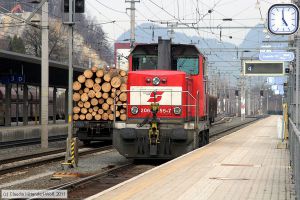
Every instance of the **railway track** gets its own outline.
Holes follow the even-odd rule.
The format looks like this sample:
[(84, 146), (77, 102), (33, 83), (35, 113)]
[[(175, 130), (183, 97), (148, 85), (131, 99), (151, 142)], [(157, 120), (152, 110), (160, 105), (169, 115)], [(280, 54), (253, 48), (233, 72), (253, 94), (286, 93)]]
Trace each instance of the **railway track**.
[(210, 138), (218, 136), (232, 130), (239, 129), (243, 128), (245, 126), (255, 122), (260, 119), (262, 118), (254, 118), (254, 120), (245, 122), (243, 123), (231, 126), (228, 127), (221, 130), (210, 133)]
[(74, 181), (64, 184), (49, 188), (46, 190), (68, 190), (68, 199), (83, 199), (100, 192), (105, 190), (111, 187), (127, 180), (147, 171), (157, 166), (157, 164), (151, 165), (147, 165), (137, 164), (133, 162), (120, 166), (116, 166), (106, 170), (103, 172), (95, 174), (91, 176), (87, 177)]
[[(28, 155), (12, 158), (4, 159), (0, 161), (1, 165), (0, 166), (0, 175), (1, 175), (21, 170), (27, 168), (33, 167), (45, 164), (52, 162), (64, 160), (65, 156), (65, 149), (59, 149), (57, 150)], [(97, 148), (87, 148), (79, 149), (79, 156), (81, 156), (99, 152), (107, 150), (112, 149), (111, 145), (101, 147)]]
[[(49, 190), (61, 190), (63, 189), (68, 190), (68, 199), (83, 199), (105, 190), (116, 185), (120, 183), (136, 176), (148, 170), (157, 166), (158, 165), (145, 165), (137, 164), (132, 161), (127, 164), (120, 166), (114, 166), (102, 172), (83, 178), (53, 187), (46, 189)], [(255, 119), (257, 120), (250, 121), (240, 124), (226, 128), (221, 131), (216, 132), (211, 135), (210, 134), (210, 138), (223, 134), (230, 134), (229, 132), (234, 130), (235, 131), (244, 127), (259, 120), (259, 118)]]
[[(32, 138), (30, 139), (19, 140), (4, 142), (0, 142), (0, 149), (4, 149), (16, 147), (25, 146), (40, 144), (41, 140), (40, 138)], [(50, 136), (49, 138), (49, 142), (53, 142), (62, 141), (66, 139), (67, 137), (67, 135), (58, 135), (56, 136)]]

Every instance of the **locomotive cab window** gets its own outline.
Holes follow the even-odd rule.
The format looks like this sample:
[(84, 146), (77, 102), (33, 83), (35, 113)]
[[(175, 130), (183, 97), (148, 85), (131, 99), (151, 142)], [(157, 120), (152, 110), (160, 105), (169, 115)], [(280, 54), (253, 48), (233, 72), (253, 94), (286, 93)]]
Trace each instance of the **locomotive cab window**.
[(157, 64), (158, 60), (157, 56), (149, 56), (139, 55), (141, 56), (137, 56), (133, 57), (133, 69), (134, 71), (139, 70), (153, 70), (157, 69)]
[(177, 65), (176, 63), (177, 69), (178, 71), (182, 71), (187, 73), (188, 74), (193, 75), (197, 75), (199, 73), (199, 69), (198, 58), (184, 58), (182, 57), (177, 59)]

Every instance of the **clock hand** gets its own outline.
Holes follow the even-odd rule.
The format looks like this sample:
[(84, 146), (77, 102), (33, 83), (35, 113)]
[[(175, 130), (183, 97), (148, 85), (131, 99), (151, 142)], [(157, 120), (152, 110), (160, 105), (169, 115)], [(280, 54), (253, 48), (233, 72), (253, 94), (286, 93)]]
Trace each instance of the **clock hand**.
[(284, 18), (282, 18), (283, 22), (287, 27), (288, 25)]
[(287, 25), (288, 27), (288, 25), (284, 18), (284, 9), (282, 9), (282, 20), (286, 27)]

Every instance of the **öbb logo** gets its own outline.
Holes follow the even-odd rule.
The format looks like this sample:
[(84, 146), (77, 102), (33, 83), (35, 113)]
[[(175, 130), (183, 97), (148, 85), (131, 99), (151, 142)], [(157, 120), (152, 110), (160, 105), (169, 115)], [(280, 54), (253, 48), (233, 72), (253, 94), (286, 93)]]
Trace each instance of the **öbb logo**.
[(161, 91), (156, 91), (154, 92), (155, 91), (151, 92), (149, 100), (146, 102), (154, 103), (152, 102), (157, 102), (161, 101), (163, 93), (165, 92)]

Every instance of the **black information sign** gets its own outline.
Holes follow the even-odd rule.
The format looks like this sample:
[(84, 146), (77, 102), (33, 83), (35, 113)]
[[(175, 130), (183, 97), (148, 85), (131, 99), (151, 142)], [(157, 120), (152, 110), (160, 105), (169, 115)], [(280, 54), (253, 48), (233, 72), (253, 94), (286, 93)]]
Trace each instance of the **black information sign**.
[(247, 60), (244, 64), (244, 74), (249, 76), (253, 75), (254, 76), (275, 76), (284, 75), (284, 67), (283, 62), (247, 62)]

